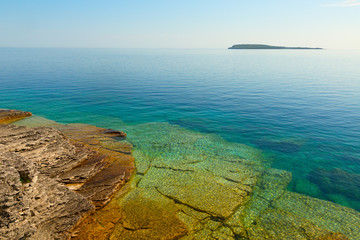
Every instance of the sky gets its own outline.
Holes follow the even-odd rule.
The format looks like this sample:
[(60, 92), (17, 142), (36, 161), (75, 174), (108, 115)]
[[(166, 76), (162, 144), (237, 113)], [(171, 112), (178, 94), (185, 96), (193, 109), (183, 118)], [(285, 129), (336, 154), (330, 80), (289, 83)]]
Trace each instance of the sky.
[(360, 0), (247, 0), (1, 0), (0, 9), (0, 47), (44, 47), (67, 48), (227, 48), (234, 44), (251, 43), (290, 46), (322, 47), (330, 49), (360, 49)]

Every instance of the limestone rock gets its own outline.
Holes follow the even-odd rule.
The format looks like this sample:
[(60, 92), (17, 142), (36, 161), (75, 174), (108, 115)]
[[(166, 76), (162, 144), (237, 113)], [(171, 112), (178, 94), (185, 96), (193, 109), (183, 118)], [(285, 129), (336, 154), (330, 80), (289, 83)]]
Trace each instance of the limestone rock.
[(8, 123), (21, 119), (25, 117), (33, 115), (29, 112), (27, 112), (16, 110), (0, 109), (0, 123)]
[(21, 127), (13, 125), (0, 125), (0, 152), (14, 152), (32, 161), (40, 172), (51, 177), (56, 177), (65, 172), (71, 169), (86, 159), (96, 154), (96, 152), (81, 145), (72, 144), (68, 138), (62, 133), (52, 128), (45, 128), (41, 127), (33, 128)]
[(126, 133), (125, 133), (121, 131), (110, 129), (106, 129), (103, 133), (112, 137), (126, 137)]
[(291, 180), (291, 173), (266, 167), (266, 163), (258, 150), (239, 144), (230, 144), (212, 135), (206, 135), (189, 131), (164, 123), (153, 123), (134, 126), (126, 126), (125, 130), (135, 147), (134, 152), (139, 170), (125, 192), (119, 193), (103, 208), (85, 219), (75, 230), (73, 239), (108, 239), (182, 239), (186, 240), (203, 239), (247, 239), (251, 240), (270, 239), (311, 239), (315, 240), (336, 239), (360, 239), (358, 224), (360, 220), (359, 212), (335, 204), (287, 191), (287, 186)]
[[(44, 240), (51, 239), (66, 239), (71, 230), (85, 214), (96, 207), (103, 207), (119, 189), (129, 180), (134, 168), (134, 160), (131, 155), (120, 152), (118, 149), (125, 145), (129, 152), (132, 145), (112, 143), (113, 139), (104, 134), (104, 129), (83, 125), (77, 127), (73, 126), (56, 125), (58, 129), (41, 127), (27, 128), (29, 127), (1, 124), (0, 130), (0, 239), (19, 239), (23, 238)], [(113, 151), (111, 146), (116, 146)], [(92, 145), (86, 144), (92, 141)]]
[(233, 210), (244, 201), (244, 197), (249, 193), (241, 189), (240, 183), (237, 187), (231, 187), (232, 183), (226, 184), (227, 180), (222, 179), (206, 172), (198, 171), (185, 171), (169, 169), (158, 169), (155, 167), (150, 169), (138, 186), (142, 188), (154, 187), (163, 195), (175, 201), (192, 207), (201, 211), (217, 217), (224, 218), (232, 214)]
[[(84, 160), (74, 168), (61, 176), (64, 180), (65, 175), (69, 181), (73, 180), (72, 185), (79, 183), (84, 183), (75, 187), (77, 192), (90, 199), (97, 208), (104, 206), (109, 201), (116, 191), (120, 189), (130, 178), (135, 168), (134, 161), (134, 157), (130, 155), (131, 153), (132, 145), (126, 142), (118, 141), (113, 138), (118, 138), (119, 132), (126, 137), (126, 134), (119, 131), (115, 134), (108, 134), (105, 129), (85, 124), (70, 124), (57, 127), (60, 131), (70, 138), (75, 140), (76, 142), (91, 146), (98, 154)], [(76, 179), (68, 176), (77, 176), (80, 175), (83, 177)], [(87, 173), (90, 169), (92, 173)], [(77, 171), (77, 175), (73, 173)], [(85, 178), (85, 182), (81, 180)]]
[(63, 185), (45, 175), (37, 171), (35, 164), (15, 153), (3, 152), (0, 156), (0, 207), (1, 211), (0, 218), (0, 239), (19, 239), (23, 238), (38, 239), (64, 239), (64, 234), (72, 228), (84, 213), (92, 209), (93, 205), (82, 196), (73, 192)]
[(290, 215), (296, 216), (300, 219), (305, 219), (317, 225), (319, 228), (326, 229), (335, 233), (339, 232), (345, 235), (351, 239), (360, 239), (360, 228), (356, 227), (360, 221), (360, 213), (356, 210), (339, 205), (326, 201), (309, 197), (301, 194), (286, 191), (282, 197), (273, 202), (272, 208), (277, 209), (279, 211), (286, 212)]
[(122, 203), (122, 207), (121, 214), (123, 217), (120, 223), (123, 229), (112, 235), (111, 239), (176, 239), (186, 234), (186, 229), (185, 224), (181, 222), (177, 215), (177, 209), (173, 207), (172, 202), (160, 197), (156, 199), (147, 198), (141, 191), (135, 191), (126, 196)]
[[(136, 129), (126, 128), (128, 136), (137, 135), (131, 140), (136, 147), (134, 152), (139, 170), (131, 185), (128, 193), (121, 199), (111, 201), (113, 207), (121, 215), (115, 224), (112, 233), (108, 235), (112, 239), (121, 239), (126, 238), (126, 234), (130, 234), (134, 240), (144, 238), (141, 234), (147, 233), (147, 239), (174, 239), (172, 234), (159, 236), (158, 226), (166, 223), (159, 223), (154, 216), (162, 215), (166, 212), (171, 215), (175, 212), (178, 220), (171, 222), (179, 227), (185, 225), (185, 233), (180, 239), (314, 239), (359, 239), (357, 226), (360, 219), (356, 211), (352, 212), (348, 221), (340, 221), (348, 217), (349, 211), (344, 207), (325, 201), (318, 201), (312, 202), (312, 198), (287, 192), (287, 186), (291, 180), (291, 174), (285, 171), (267, 168), (259, 151), (240, 144), (230, 144), (212, 135), (205, 135), (181, 129), (176, 126), (168, 125), (164, 123), (137, 125)], [(323, 214), (319, 209), (325, 208), (327, 221), (322, 220)], [(107, 215), (105, 210), (97, 213)], [(301, 199), (310, 204), (305, 204)], [(171, 229), (177, 229), (175, 225)]]
[[(253, 222), (253, 226), (247, 230), (249, 240), (250, 239), (297, 239), (301, 240), (316, 239), (327, 239), (328, 236), (335, 235), (335, 233), (325, 229), (319, 227), (314, 223), (300, 217), (296, 215), (288, 214), (287, 212), (279, 211), (272, 209), (271, 210), (264, 212), (257, 220)], [(334, 238), (337, 239), (349, 239), (342, 234), (337, 233), (337, 236), (343, 238)]]

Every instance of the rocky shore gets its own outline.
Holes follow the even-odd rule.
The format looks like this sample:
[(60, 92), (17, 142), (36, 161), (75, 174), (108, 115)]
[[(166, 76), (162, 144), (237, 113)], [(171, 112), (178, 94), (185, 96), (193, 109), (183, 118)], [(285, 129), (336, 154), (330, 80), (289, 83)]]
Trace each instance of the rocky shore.
[[(134, 169), (134, 160), (130, 153), (132, 145), (113, 139), (116, 138), (124, 138), (126, 134), (119, 131), (99, 128), (87, 125), (56, 125), (56, 128), (40, 127), (31, 128), (0, 123), (0, 239), (35, 239), (39, 240), (54, 239), (68, 239), (72, 228), (76, 225), (81, 218), (106, 204), (117, 190), (121, 188), (130, 177)], [(31, 114), (25, 112), (10, 110), (0, 110), (0, 121), (8, 123)]]
[[(291, 173), (271, 168), (261, 151), (242, 144), (230, 143), (214, 135), (194, 132), (166, 123), (152, 123), (133, 126), (124, 126), (125, 131), (132, 136), (130, 145), (124, 132), (82, 124), (61, 124), (48, 120), (31, 117), (18, 121), (16, 125), (0, 124), (0, 239), (94, 239), (98, 240), (133, 239), (247, 239), (252, 240), (269, 239), (360, 240), (360, 213), (353, 209), (288, 191), (287, 186), (291, 180)], [(136, 174), (132, 175), (134, 171), (134, 156), (136, 160)], [(5, 111), (0, 111), (6, 117)]]
[(0, 109), (0, 123), (4, 124), (6, 123), (10, 123), (15, 121), (32, 115), (32, 113), (28, 112), (27, 112), (16, 110)]

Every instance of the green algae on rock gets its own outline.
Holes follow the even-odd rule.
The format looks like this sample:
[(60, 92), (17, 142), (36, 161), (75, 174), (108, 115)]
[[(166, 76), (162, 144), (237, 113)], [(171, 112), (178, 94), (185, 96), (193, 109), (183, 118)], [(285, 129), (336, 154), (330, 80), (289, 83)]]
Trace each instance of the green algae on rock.
[[(166, 206), (163, 210), (152, 210), (152, 217), (147, 220), (155, 219), (153, 215), (163, 216), (165, 209), (173, 209), (168, 212), (172, 217), (176, 216), (183, 224), (179, 224), (179, 228), (173, 227), (172, 236), (182, 236), (184, 223), (186, 227), (186, 234), (179, 239), (349, 239), (358, 239), (360, 235), (357, 224), (360, 220), (360, 215), (357, 211), (328, 202), (289, 192), (285, 189), (291, 180), (291, 174), (285, 171), (269, 168), (268, 163), (259, 151), (244, 145), (229, 143), (216, 136), (189, 131), (176, 126), (165, 123), (153, 123), (133, 126), (125, 126), (130, 142), (134, 144), (134, 154), (138, 170), (128, 194), (123, 200), (117, 200), (122, 212), (130, 211), (135, 215), (141, 215), (141, 206), (137, 213), (132, 204), (136, 204), (136, 193), (141, 192), (141, 200), (148, 203), (154, 201), (157, 207), (160, 201)], [(120, 239), (127, 227), (124, 219), (118, 222), (114, 228), (119, 230), (112, 233), (111, 239)], [(159, 239), (158, 235), (160, 226), (147, 225), (148, 239)], [(130, 232), (133, 239), (143, 239), (143, 230), (139, 227)], [(347, 218), (350, 213), (349, 222), (341, 223), (340, 218)], [(315, 209), (325, 209), (327, 219), (323, 220), (324, 215), (321, 211)], [(160, 239), (174, 239), (168, 236)], [(308, 201), (313, 204), (303, 204)], [(123, 214), (124, 218), (129, 215)]]
[(156, 194), (152, 194), (147, 190), (138, 189), (130, 192), (121, 202), (122, 207), (120, 212), (123, 217), (117, 225), (116, 231), (112, 234), (110, 239), (176, 239), (182, 236), (186, 235), (186, 225), (179, 219), (178, 214), (179, 210), (173, 206), (173, 202)]

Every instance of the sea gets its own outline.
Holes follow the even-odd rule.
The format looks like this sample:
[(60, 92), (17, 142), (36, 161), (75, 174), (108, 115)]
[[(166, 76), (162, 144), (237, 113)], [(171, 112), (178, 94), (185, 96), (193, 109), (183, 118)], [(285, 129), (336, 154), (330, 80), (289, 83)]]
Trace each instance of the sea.
[[(214, 49), (96, 49), (0, 48), (0, 108), (30, 111), (35, 115), (63, 123), (83, 123), (121, 130), (150, 123), (165, 123), (176, 126), (178, 137), (181, 138), (190, 131), (206, 135), (210, 134), (227, 144), (240, 143), (261, 150), (270, 167), (292, 172), (292, 180), (288, 186), (288, 190), (337, 203), (360, 211), (360, 51), (342, 50), (242, 50)], [(139, 136), (130, 133), (128, 137), (129, 142)], [(172, 131), (161, 127), (157, 131)], [(203, 155), (207, 150), (201, 149)]]

